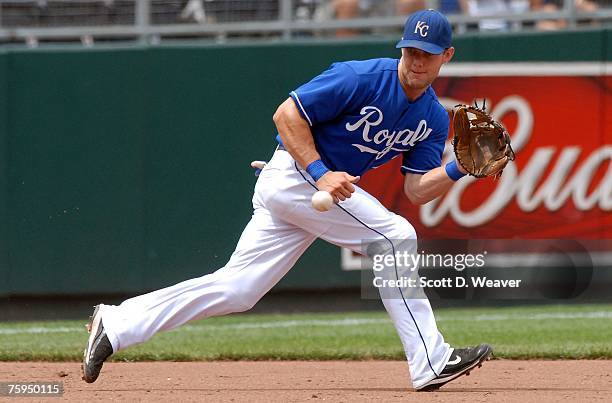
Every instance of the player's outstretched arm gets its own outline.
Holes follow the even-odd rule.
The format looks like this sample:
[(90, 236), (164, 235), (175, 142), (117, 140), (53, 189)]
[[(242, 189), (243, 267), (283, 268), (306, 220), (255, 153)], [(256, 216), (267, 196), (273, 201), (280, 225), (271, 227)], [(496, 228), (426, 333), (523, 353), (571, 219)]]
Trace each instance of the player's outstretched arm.
[[(455, 182), (449, 177), (445, 168), (441, 166), (430, 171), (422, 175), (416, 174), (406, 173), (404, 181), (404, 191), (406, 195), (413, 204), (424, 204), (447, 192)], [(464, 174), (466, 173), (459, 165), (458, 169)]]
[(289, 98), (278, 107), (273, 117), (273, 119), (285, 148), (301, 167), (310, 167), (314, 163), (318, 164), (315, 170), (307, 169), (311, 174), (315, 180), (318, 189), (326, 191), (330, 193), (336, 202), (344, 200), (349, 197), (355, 190), (353, 184), (359, 180), (359, 177), (354, 177), (345, 172), (335, 172), (327, 170), (321, 162), (321, 158), (316, 149), (312, 133), (308, 124), (302, 117), (297, 108), (293, 99)]

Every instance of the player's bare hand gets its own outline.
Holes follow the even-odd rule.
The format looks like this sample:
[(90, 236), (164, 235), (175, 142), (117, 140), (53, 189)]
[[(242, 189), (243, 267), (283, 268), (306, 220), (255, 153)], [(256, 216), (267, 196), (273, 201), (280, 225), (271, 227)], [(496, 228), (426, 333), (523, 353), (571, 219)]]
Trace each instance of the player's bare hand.
[(321, 190), (326, 191), (331, 194), (334, 199), (334, 202), (343, 201), (351, 197), (351, 195), (355, 190), (354, 183), (358, 182), (360, 178), (359, 176), (355, 177), (345, 172), (334, 172), (330, 171), (321, 177), (316, 183), (318, 189)]

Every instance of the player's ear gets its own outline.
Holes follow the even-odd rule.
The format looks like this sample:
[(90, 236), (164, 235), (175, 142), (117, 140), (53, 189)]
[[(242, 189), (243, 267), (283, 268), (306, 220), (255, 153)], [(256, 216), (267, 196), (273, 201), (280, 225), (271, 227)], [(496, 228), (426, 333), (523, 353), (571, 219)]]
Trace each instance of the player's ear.
[(443, 61), (444, 63), (448, 63), (452, 58), (453, 57), (455, 52), (455, 48), (454, 47), (450, 47), (446, 49), (445, 50), (443, 54)]

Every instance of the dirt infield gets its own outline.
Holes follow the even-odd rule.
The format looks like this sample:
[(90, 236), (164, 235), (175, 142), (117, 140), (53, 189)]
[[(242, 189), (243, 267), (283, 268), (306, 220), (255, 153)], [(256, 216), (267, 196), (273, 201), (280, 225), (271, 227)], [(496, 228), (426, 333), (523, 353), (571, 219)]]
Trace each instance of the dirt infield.
[[(414, 392), (409, 389), (407, 366), (404, 362), (387, 361), (279, 362), (177, 362), (107, 363), (100, 378), (95, 384), (86, 384), (81, 379), (79, 363), (64, 363), (8, 362), (0, 363), (0, 382), (49, 381), (63, 382), (65, 392), (62, 400), (81, 401), (176, 401), (279, 402), (313, 401), (348, 402), (362, 401), (477, 402), (484, 401), (509, 402), (609, 401), (612, 391), (612, 361), (519, 361), (495, 360), (484, 363), (482, 368), (447, 385), (437, 392)], [(33, 399), (19, 398), (24, 402)]]

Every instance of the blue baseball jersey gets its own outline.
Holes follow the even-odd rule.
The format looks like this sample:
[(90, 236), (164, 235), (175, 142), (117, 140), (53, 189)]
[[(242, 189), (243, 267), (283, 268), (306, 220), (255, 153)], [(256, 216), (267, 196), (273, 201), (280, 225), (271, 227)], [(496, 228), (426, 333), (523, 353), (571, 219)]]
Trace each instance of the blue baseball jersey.
[(397, 59), (382, 58), (369, 60), (334, 63), (330, 68), (290, 93), (298, 109), (311, 128), (315, 144), (323, 162), (332, 170), (345, 172), (357, 176), (381, 165), (400, 155), (403, 157), (401, 172), (423, 174), (441, 165), (441, 159), (449, 127), (449, 118), (445, 109), (440, 103), (433, 89), (429, 87), (422, 96), (412, 102), (407, 97), (399, 81)]

